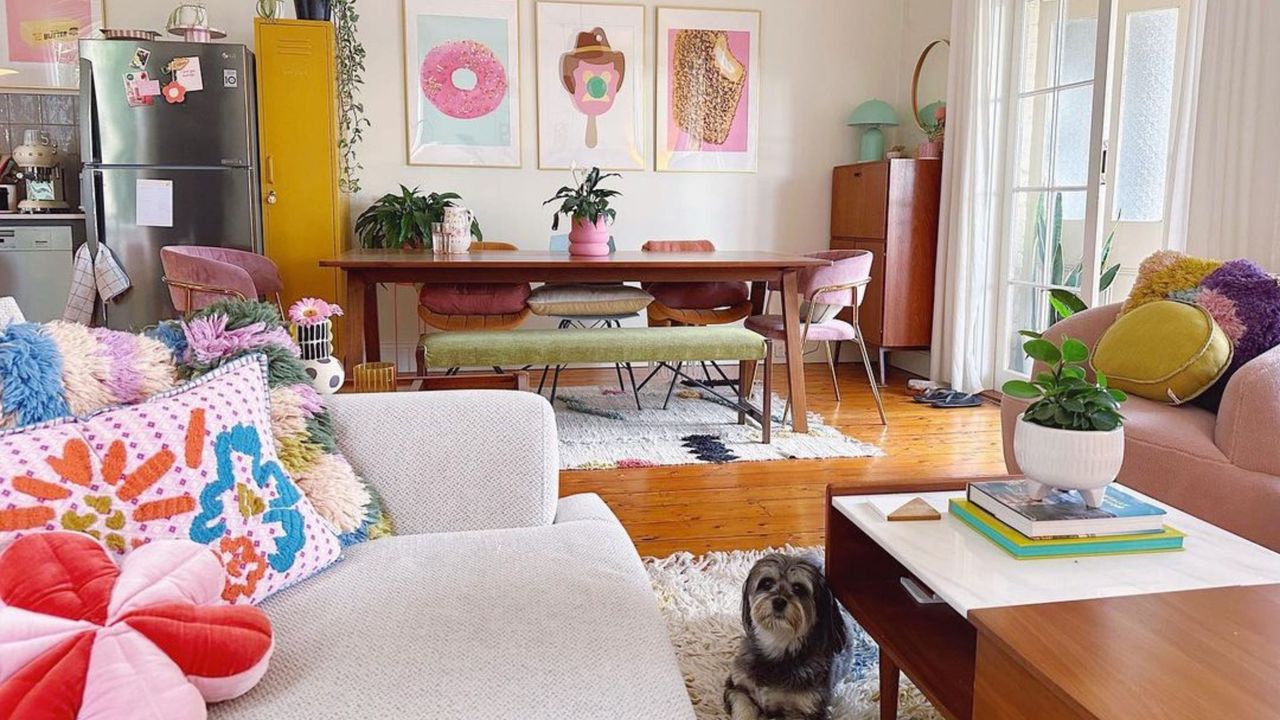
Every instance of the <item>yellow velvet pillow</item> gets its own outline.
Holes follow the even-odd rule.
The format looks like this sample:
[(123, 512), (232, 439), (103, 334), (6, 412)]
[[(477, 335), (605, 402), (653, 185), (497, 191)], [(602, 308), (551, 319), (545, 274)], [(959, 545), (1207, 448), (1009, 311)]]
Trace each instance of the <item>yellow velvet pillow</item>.
[(1107, 375), (1111, 386), (1143, 398), (1176, 405), (1187, 402), (1210, 388), (1232, 363), (1233, 345), (1207, 311), (1196, 305), (1172, 301), (1159, 301), (1143, 305), (1119, 317), (1096, 344), (1092, 360), (1093, 368)]

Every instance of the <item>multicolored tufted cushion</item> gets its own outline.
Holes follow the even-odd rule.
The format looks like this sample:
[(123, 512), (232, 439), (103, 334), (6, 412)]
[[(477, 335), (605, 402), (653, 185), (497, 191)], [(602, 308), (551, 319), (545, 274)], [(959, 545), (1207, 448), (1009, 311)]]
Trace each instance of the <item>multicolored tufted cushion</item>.
[(31, 532), (70, 530), (90, 534), (122, 556), (150, 541), (165, 538), (187, 538), (216, 550), (227, 574), (221, 597), (232, 603), (256, 602), (321, 570), (337, 560), (340, 552), (338, 537), (293, 483), (277, 456), (272, 431), (265, 358), (255, 355), (230, 363), (186, 385), (137, 405), (107, 409), (83, 419), (72, 418), (0, 434), (0, 455), (8, 472), (0, 479), (0, 546)]

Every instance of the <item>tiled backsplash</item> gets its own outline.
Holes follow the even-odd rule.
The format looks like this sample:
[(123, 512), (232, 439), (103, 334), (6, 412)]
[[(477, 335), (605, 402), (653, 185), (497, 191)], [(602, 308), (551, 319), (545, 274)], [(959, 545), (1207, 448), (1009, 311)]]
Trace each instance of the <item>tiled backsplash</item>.
[(79, 99), (76, 95), (0, 92), (0, 154), (9, 155), (14, 147), (21, 144), (25, 129), (45, 130), (57, 146), (62, 165), (66, 197), (73, 208), (78, 208), (80, 200), (79, 176), (82, 162), (80, 157), (78, 120), (79, 116)]

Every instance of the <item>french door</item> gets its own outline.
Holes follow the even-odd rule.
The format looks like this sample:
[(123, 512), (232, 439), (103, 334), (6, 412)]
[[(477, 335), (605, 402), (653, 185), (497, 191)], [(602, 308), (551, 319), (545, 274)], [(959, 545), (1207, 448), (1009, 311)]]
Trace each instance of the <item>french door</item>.
[(1043, 330), (1060, 318), (1049, 301), (1053, 290), (1070, 291), (1091, 307), (1127, 290), (1139, 260), (1162, 245), (1169, 127), (1174, 110), (1174, 84), (1185, 33), (1181, 0), (1021, 0), (1016, 7), (1017, 35), (1013, 44), (1012, 85), (1008, 105), (1011, 145), (1006, 173), (1004, 234), (1000, 241), (1002, 279), (997, 327), (997, 382), (1026, 375), (1030, 369), (1018, 330)]

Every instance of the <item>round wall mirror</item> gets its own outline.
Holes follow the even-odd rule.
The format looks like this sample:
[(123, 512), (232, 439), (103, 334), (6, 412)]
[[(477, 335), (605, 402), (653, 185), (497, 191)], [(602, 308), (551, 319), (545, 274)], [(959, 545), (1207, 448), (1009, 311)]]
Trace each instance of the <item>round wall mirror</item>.
[(913, 73), (911, 93), (913, 114), (916, 125), (927, 134), (931, 134), (938, 126), (938, 112), (945, 108), (949, 63), (949, 40), (939, 39), (928, 44), (919, 56)]

